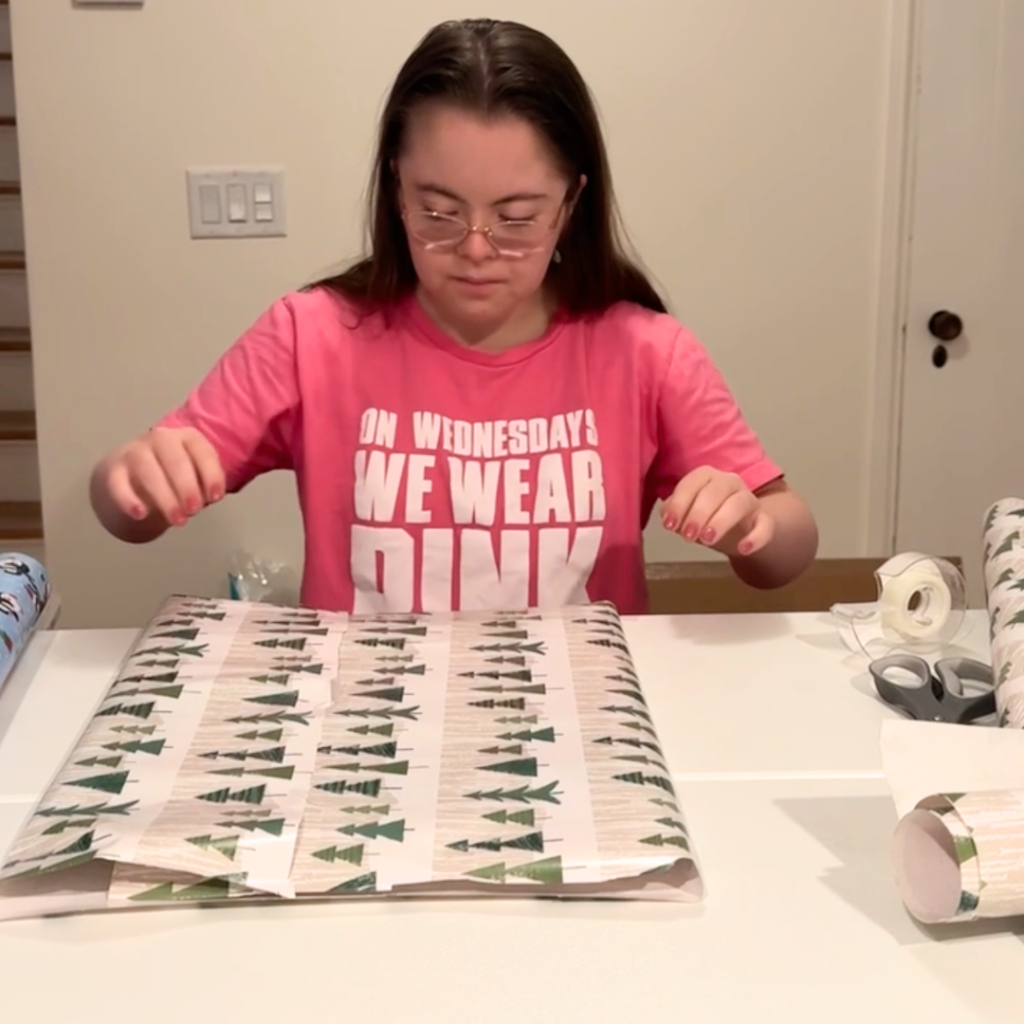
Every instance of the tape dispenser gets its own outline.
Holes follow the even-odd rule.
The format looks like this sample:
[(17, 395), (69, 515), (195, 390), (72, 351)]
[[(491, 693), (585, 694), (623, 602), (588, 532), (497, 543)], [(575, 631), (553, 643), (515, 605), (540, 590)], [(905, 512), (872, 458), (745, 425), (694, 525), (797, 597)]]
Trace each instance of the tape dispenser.
[(892, 557), (875, 571), (879, 597), (874, 602), (833, 605), (830, 610), (844, 644), (853, 652), (875, 658), (899, 651), (918, 653), (936, 652), (954, 643), (964, 631), (967, 607), (966, 582), (958, 568), (947, 560), (914, 552), (906, 552)]

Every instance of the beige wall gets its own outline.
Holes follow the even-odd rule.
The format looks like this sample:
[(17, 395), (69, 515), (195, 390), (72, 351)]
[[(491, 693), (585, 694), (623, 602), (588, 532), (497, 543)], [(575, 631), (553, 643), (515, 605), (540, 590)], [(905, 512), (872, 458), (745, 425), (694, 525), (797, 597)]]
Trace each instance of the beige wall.
[[(86, 478), (95, 459), (176, 402), (216, 357), (273, 299), (355, 251), (374, 119), (392, 74), (423, 32), (438, 19), (480, 13), (480, 5), (442, 0), (391, 0), (355, 6), (335, 0), (148, 0), (143, 9), (75, 9), (69, 0), (12, 0), (47, 554), (71, 626), (139, 622), (166, 592), (222, 588), (228, 553), (239, 544), (293, 560), (300, 558), (301, 532), (290, 478), (267, 479), (172, 537), (144, 549), (121, 546), (101, 533), (86, 505)], [(568, 48), (595, 90), (605, 121), (621, 203), (634, 241), (671, 296), (676, 313), (707, 342), (769, 447), (813, 502), (823, 531), (823, 554), (850, 555), (864, 551), (872, 351), (876, 320), (887, 97), (890, 0), (596, 0), (510, 0), (489, 4), (490, 14), (521, 19), (550, 32)], [(284, 240), (193, 242), (188, 237), (184, 168), (217, 163), (286, 165), (291, 234)], [(693, 550), (652, 530), (651, 557), (691, 557)]]

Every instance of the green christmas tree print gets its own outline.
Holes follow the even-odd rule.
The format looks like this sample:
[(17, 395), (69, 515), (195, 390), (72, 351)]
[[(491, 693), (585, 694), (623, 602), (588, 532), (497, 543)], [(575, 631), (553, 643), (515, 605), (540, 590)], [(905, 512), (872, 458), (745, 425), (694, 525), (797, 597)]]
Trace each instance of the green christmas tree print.
[(508, 741), (515, 740), (526, 742), (555, 742), (555, 730), (551, 727), (538, 730), (526, 730), (515, 732), (504, 733), (497, 738)]
[(673, 835), (666, 836), (660, 835), (655, 835), (639, 840), (643, 843), (660, 847), (667, 845), (676, 846), (684, 850), (689, 850), (689, 845), (685, 838), (681, 836)]
[(102, 803), (87, 805), (76, 804), (69, 807), (59, 807), (43, 808), (35, 812), (36, 816), (55, 817), (77, 817), (87, 815), (128, 815), (138, 804), (137, 799), (121, 804)]
[(136, 740), (103, 744), (104, 749), (134, 753), (142, 753), (154, 756), (160, 756), (166, 741), (163, 739), (145, 741)]
[(287, 749), (283, 746), (274, 746), (276, 747), (251, 750), (247, 749), (238, 751), (211, 751), (200, 754), (200, 758), (209, 759), (225, 758), (239, 761), (252, 760), (261, 760), (276, 763), (282, 763)]
[(96, 712), (95, 717), (112, 717), (122, 715), (127, 715), (138, 718), (147, 719), (151, 714), (155, 706), (154, 702), (143, 703), (127, 705), (118, 703), (109, 707)]
[(642, 718), (647, 722), (652, 722), (651, 716), (647, 712), (640, 708), (621, 706), (605, 706), (600, 709), (609, 713), (620, 714), (627, 714), (633, 716)]
[(513, 744), (505, 746), (493, 746), (485, 748), (480, 748), (479, 752), (483, 754), (492, 755), (509, 754), (518, 756), (523, 753), (523, 744)]
[(296, 637), (284, 639), (275, 637), (255, 641), (255, 645), (263, 648), (272, 649), (287, 649), (300, 651), (305, 649), (307, 641), (304, 637)]
[(466, 872), (467, 876), (490, 881), (506, 882), (510, 879), (524, 879), (546, 885), (558, 885), (563, 883), (563, 868), (560, 855), (508, 868), (503, 862)]
[(265, 740), (269, 742), (279, 742), (282, 738), (284, 729), (278, 728), (276, 729), (263, 731), (253, 730), (248, 731), (236, 735), (236, 738), (249, 741)]
[(130, 775), (125, 771), (103, 774), (82, 779), (69, 780), (65, 784), (69, 786), (81, 787), (118, 795), (121, 793)]
[(119, 767), (122, 759), (121, 756), (104, 757), (92, 756), (86, 759), (77, 761), (74, 763), (79, 766), (91, 767), (102, 766), (115, 768)]
[(237, 819), (229, 821), (217, 822), (219, 827), (227, 829), (241, 829), (251, 832), (263, 832), (276, 837), (282, 836), (285, 823), (285, 819), (255, 819), (247, 820)]
[(247, 877), (245, 873), (235, 874), (208, 878), (194, 884), (176, 887), (173, 883), (168, 882), (130, 897), (131, 901), (144, 902), (185, 901), (204, 901), (219, 900), (228, 898), (233, 887), (243, 885)]
[(356, 726), (349, 726), (347, 731), (360, 735), (366, 736), (370, 734), (392, 737), (394, 729), (394, 723), (388, 722), (373, 726), (367, 724)]
[(993, 557), (995, 557), (1012, 552), (1016, 543), (1020, 538), (1020, 530), (1015, 530), (1007, 535), (993, 553)]
[(266, 785), (262, 784), (245, 788), (234, 792), (229, 788), (224, 788), (197, 796), (196, 799), (214, 803), (237, 802), (242, 802), (250, 804), (258, 804), (262, 802), (265, 796)]
[(240, 836), (214, 837), (208, 834), (201, 836), (187, 838), (187, 842), (205, 850), (212, 850), (224, 856), (230, 860), (234, 860), (240, 840)]
[(401, 708), (357, 709), (348, 709), (334, 712), (335, 715), (350, 717), (369, 718), (401, 718), (416, 720), (421, 716), (419, 706), (414, 707)]
[(365, 690), (360, 692), (359, 696), (362, 698), (368, 698), (382, 700), (397, 703), (401, 703), (404, 698), (404, 687), (395, 687), (379, 690)]
[(264, 674), (250, 677), (253, 681), (261, 683), (285, 686), (291, 681), (291, 673), (275, 673), (273, 674)]
[(340, 895), (361, 892), (370, 892), (375, 891), (377, 883), (377, 877), (376, 872), (370, 872), (333, 887), (328, 892), (329, 895)]
[(333, 846), (312, 852), (312, 856), (329, 863), (341, 861), (358, 866), (362, 864), (364, 852), (364, 844), (346, 847)]
[(489, 710), (494, 709), (503, 708), (519, 710), (524, 710), (526, 706), (524, 698), (501, 699), (503, 700), (487, 699), (479, 701), (470, 702), (470, 706)]
[(397, 842), (403, 842), (406, 829), (406, 823), (404, 819), (381, 823), (348, 824), (336, 829), (339, 833), (350, 836), (359, 836), (369, 839), (385, 838)]
[(480, 766), (478, 770), (532, 777), (536, 777), (538, 773), (538, 763), (536, 758), (530, 757), (490, 765)]
[(661, 776), (647, 775), (639, 771), (626, 774), (612, 776), (616, 780), (639, 785), (649, 785), (656, 786), (675, 796), (674, 789), (670, 780)]
[(343, 780), (315, 784), (315, 788), (335, 795), (341, 795), (351, 793), (356, 793), (375, 798), (379, 795), (382, 780), (374, 779), (354, 782)]
[(246, 716), (236, 716), (225, 719), (229, 723), (270, 724), (282, 725), (286, 721), (306, 726), (310, 724), (310, 713), (294, 713), (276, 712), (250, 715)]
[(344, 754), (352, 756), (373, 756), (387, 758), (394, 758), (397, 754), (397, 742), (388, 742), (366, 746), (332, 746), (328, 745), (319, 747), (318, 752), (322, 754)]
[(510, 823), (514, 823), (529, 827), (535, 826), (535, 813), (534, 809), (530, 808), (528, 810), (510, 811), (503, 809), (484, 814), (484, 818), (501, 824)]
[(326, 769), (347, 772), (358, 772), (365, 771), (404, 775), (408, 774), (409, 766), (408, 760), (398, 762), (389, 762), (366, 765), (356, 762), (324, 766)]
[(534, 832), (529, 834), (509, 839), (497, 839), (472, 842), (468, 840), (462, 840), (447, 844), (448, 848), (461, 852), (468, 852), (472, 849), (476, 849), (499, 852), (503, 849), (512, 849), (527, 850), (533, 852), (543, 852), (544, 848), (543, 834), (539, 832)]
[(172, 639), (192, 641), (197, 639), (200, 633), (198, 628), (193, 627), (191, 628), (181, 628), (159, 633), (152, 634), (152, 639)]
[[(176, 682), (179, 674), (176, 670), (170, 672), (154, 674), (140, 674), (131, 676), (121, 677), (115, 685), (118, 686), (128, 683), (151, 683), (170, 684)], [(118, 696), (123, 696), (119, 692)]]
[(266, 705), (283, 706), (289, 706), (293, 707), (297, 705), (299, 697), (299, 691), (279, 691), (255, 697), (247, 697), (243, 699), (247, 702)]
[(520, 725), (521, 724), (536, 724), (538, 721), (538, 715), (530, 715), (526, 716), (503, 716), (496, 719), (497, 723), (502, 724)]
[(487, 791), (476, 791), (465, 795), (467, 799), (482, 800), (513, 801), (526, 803), (532, 801), (541, 801), (557, 804), (561, 802), (554, 796), (558, 782), (556, 781), (541, 787), (531, 788), (525, 785), (514, 789), (498, 789)]
[(153, 735), (157, 727), (154, 725), (145, 726), (133, 725), (118, 725), (111, 728), (111, 732), (128, 735)]

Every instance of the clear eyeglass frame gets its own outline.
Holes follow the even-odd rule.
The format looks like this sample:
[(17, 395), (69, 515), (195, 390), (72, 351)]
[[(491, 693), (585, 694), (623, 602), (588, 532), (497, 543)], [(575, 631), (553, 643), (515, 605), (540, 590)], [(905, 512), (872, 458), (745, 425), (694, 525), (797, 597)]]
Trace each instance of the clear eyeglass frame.
[(427, 251), (450, 250), (459, 247), (472, 232), (482, 234), (498, 254), (506, 258), (519, 259), (544, 249), (549, 237), (558, 225), (559, 218), (569, 199), (568, 194), (563, 200), (551, 223), (546, 226), (536, 221), (498, 220), (488, 225), (469, 224), (460, 217), (428, 210), (409, 211), (402, 205), (402, 216), (410, 233)]

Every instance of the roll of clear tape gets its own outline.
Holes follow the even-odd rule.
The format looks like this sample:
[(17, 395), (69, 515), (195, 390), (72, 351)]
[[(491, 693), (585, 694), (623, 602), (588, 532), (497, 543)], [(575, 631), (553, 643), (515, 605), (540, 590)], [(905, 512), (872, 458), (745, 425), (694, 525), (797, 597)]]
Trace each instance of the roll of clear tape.
[(874, 572), (879, 595), (874, 602), (832, 605), (831, 612), (844, 643), (850, 650), (875, 658), (898, 652), (925, 653), (937, 651), (955, 642), (964, 630), (966, 607), (966, 585), (962, 573), (950, 561), (916, 552), (905, 552), (889, 559)]

